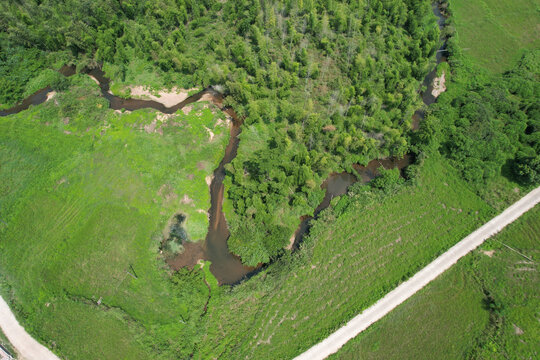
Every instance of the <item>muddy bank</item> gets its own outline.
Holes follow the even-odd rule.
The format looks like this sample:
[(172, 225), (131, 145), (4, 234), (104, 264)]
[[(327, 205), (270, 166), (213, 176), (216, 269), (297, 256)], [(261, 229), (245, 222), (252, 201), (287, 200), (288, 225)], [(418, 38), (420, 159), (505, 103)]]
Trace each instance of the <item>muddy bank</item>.
[(190, 104), (198, 101), (206, 95), (206, 100), (211, 102), (220, 108), (222, 104), (222, 96), (211, 87), (209, 87), (191, 96), (186, 97), (184, 100), (174, 105), (168, 107), (159, 101), (130, 98), (124, 98), (113, 95), (110, 91), (110, 79), (106, 77), (104, 72), (98, 68), (87, 70), (83, 71), (96, 80), (101, 90), (102, 96), (108, 100), (111, 109), (118, 110), (125, 110), (132, 111), (145, 108), (151, 108), (166, 114), (172, 114)]
[(157, 95), (146, 87), (142, 86), (130, 86), (126, 88), (129, 92), (131, 98), (145, 99), (149, 99), (158, 102), (162, 103), (165, 107), (171, 107), (178, 103), (183, 101), (188, 98), (190, 92), (198, 92), (196, 88), (186, 89), (181, 89), (174, 87), (169, 91), (161, 90), (157, 92)]

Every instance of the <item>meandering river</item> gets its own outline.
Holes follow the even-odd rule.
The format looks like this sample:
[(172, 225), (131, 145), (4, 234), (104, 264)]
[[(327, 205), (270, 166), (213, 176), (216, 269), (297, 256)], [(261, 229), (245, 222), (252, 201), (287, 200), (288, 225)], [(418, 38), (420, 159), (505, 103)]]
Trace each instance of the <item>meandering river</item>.
[[(412, 154), (408, 154), (400, 159), (392, 158), (371, 160), (366, 166), (355, 165), (356, 174), (353, 175), (346, 172), (331, 174), (321, 186), (326, 190), (324, 199), (315, 210), (313, 216), (304, 215), (300, 219), (300, 224), (294, 235), (293, 243), (291, 247), (295, 249), (309, 231), (309, 223), (318, 216), (320, 212), (328, 207), (332, 198), (343, 195), (347, 192), (348, 187), (354, 183), (359, 181), (366, 184), (379, 174), (378, 170), (381, 166), (387, 169), (398, 168), (402, 173), (405, 168), (412, 163), (413, 159)], [(436, 67), (423, 79), (422, 86), (426, 90), (421, 92), (423, 104), (428, 105), (432, 104), (437, 100), (433, 93), (433, 86), (437, 73)], [(440, 10), (438, 4), (432, 4), (433, 12), (437, 18), (437, 22), (440, 30), (444, 28), (445, 19)], [(413, 131), (418, 129), (420, 121), (424, 118), (424, 111), (421, 108), (414, 113), (412, 120), (412, 127)], [(436, 63), (446, 62), (446, 57), (442, 55), (445, 51), (446, 44), (444, 43), (436, 53)]]
[[(223, 182), (225, 175), (224, 166), (232, 161), (236, 156), (239, 144), (238, 136), (241, 130), (242, 119), (237, 116), (233, 109), (223, 107), (223, 96), (211, 87), (205, 89), (187, 98), (178, 104), (168, 107), (157, 101), (117, 97), (110, 92), (110, 81), (101, 69), (92, 69), (84, 72), (96, 79), (100, 87), (102, 96), (108, 100), (111, 108), (117, 110), (135, 110), (145, 108), (152, 108), (164, 113), (172, 114), (186, 106), (202, 99), (210, 101), (233, 119), (230, 131), (230, 139), (223, 158), (214, 172), (210, 186), (211, 204), (209, 211), (209, 229), (204, 243), (196, 243), (184, 242), (184, 252), (166, 261), (174, 270), (186, 266), (193, 267), (201, 258), (212, 262), (210, 269), (220, 284), (235, 284), (254, 272), (256, 268), (244, 266), (238, 257), (228, 251), (227, 241), (230, 234), (222, 209), (224, 190)], [(314, 217), (329, 206), (332, 198), (346, 193), (348, 187), (355, 182), (368, 182), (378, 175), (378, 168), (382, 166), (387, 169), (396, 167), (402, 170), (411, 163), (412, 156), (407, 155), (400, 159), (379, 159), (373, 160), (366, 166), (355, 166), (356, 174), (342, 173), (331, 174), (321, 186), (326, 190), (324, 199), (314, 211)], [(14, 107), (0, 111), (0, 116), (10, 115), (28, 109), (30, 105), (37, 105), (45, 102), (52, 89), (48, 86), (34, 93)], [(421, 93), (424, 105), (430, 105), (436, 100), (432, 93), (434, 80), (436, 76), (436, 68), (424, 78), (423, 85), (427, 90)], [(293, 249), (297, 247), (309, 230), (310, 221), (314, 218), (306, 215), (300, 219), (300, 224), (294, 235)], [(421, 109), (415, 112), (412, 125), (413, 130), (417, 129), (420, 121), (425, 116)], [(437, 16), (440, 29), (444, 27), (444, 18), (437, 5), (433, 5), (433, 12)], [(64, 66), (58, 71), (67, 77), (75, 74), (75, 68), (71, 66)], [(444, 44), (436, 54), (437, 64), (447, 60), (443, 55), (444, 49)]]

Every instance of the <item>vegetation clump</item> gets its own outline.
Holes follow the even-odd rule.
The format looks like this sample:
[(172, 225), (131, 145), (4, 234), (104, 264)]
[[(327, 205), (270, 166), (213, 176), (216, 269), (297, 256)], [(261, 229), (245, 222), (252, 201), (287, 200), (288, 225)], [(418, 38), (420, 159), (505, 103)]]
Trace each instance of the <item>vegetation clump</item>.
[(177, 254), (183, 251), (182, 243), (189, 240), (188, 235), (183, 225), (187, 217), (183, 214), (178, 214), (173, 217), (172, 224), (170, 225), (168, 237), (164, 241), (163, 247), (167, 252), (169, 257)]

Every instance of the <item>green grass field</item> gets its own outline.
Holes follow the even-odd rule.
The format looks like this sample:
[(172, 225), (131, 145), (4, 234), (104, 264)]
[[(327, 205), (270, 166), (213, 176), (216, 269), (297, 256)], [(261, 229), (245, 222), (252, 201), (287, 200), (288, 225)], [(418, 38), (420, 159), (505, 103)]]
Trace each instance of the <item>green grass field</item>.
[(199, 358), (253, 358), (262, 359), (291, 358), (312, 345), (371, 304), (459, 240), (491, 216), (493, 212), (453, 174), (453, 170), (437, 156), (426, 160), (416, 185), (402, 187), (396, 194), (384, 196), (361, 193), (338, 218), (336, 210), (327, 212), (314, 226), (301, 251), (270, 266), (269, 270), (246, 283), (239, 285), (214, 302), (208, 315), (208, 323), (199, 346)]
[(344, 346), (332, 359), (389, 359), (393, 358), (412, 359), (434, 358), (441, 359), (471, 358), (478, 359), (522, 359), (537, 358), (540, 352), (538, 341), (540, 330), (537, 319), (540, 306), (538, 264), (531, 262), (500, 244), (507, 244), (535, 260), (540, 252), (538, 238), (540, 231), (540, 207), (536, 206), (504, 231), (461, 260), (452, 268), (377, 323)]
[[(504, 203), (520, 194), (508, 193), (515, 183), (501, 181), (492, 200), (477, 196), (444, 157), (433, 155), (425, 159), (415, 180), (386, 193), (358, 187), (354, 196), (334, 199), (333, 204), (315, 223), (299, 252), (285, 252), (252, 279), (234, 287), (218, 287), (206, 261), (200, 269), (169, 272), (158, 248), (170, 219), (179, 212), (186, 214), (186, 229), (192, 241), (202, 240), (207, 232), (210, 198), (206, 179), (220, 162), (229, 136), (221, 113), (198, 103), (188, 115), (180, 112), (169, 117), (151, 110), (114, 112), (100, 95), (97, 85), (82, 74), (69, 78), (70, 88), (47, 103), (0, 120), (0, 291), (28, 332), (65, 359), (170, 359), (247, 358), (262, 359), (291, 358), (309, 348), (390, 291), (495, 214), (491, 205)], [(517, 278), (537, 285), (537, 271), (507, 255), (500, 246), (491, 244), (496, 251), (492, 258), (477, 252), (408, 302), (375, 327), (348, 345), (339, 356), (356, 358), (358, 345), (369, 355), (424, 357), (428, 354), (443, 354), (453, 359), (464, 354), (489, 359), (493, 349), (511, 349), (527, 355), (532, 353), (518, 342), (522, 339), (528, 346), (539, 337), (536, 319), (530, 317), (532, 306), (538, 308), (538, 297), (521, 297), (520, 307)], [(538, 1), (451, 1), (459, 43), (467, 57), (496, 73), (509, 68), (525, 48), (538, 48)], [(192, 74), (175, 71), (157, 73), (149, 60), (135, 60), (124, 66), (104, 63), (104, 72), (115, 80), (110, 90), (123, 96), (127, 85), (146, 85), (153, 91), (168, 85), (219, 84), (230, 78), (227, 66), (216, 63), (209, 75), (193, 65)], [(260, 140), (273, 137), (254, 126), (243, 129), (240, 155), (256, 151)], [(51, 71), (36, 72), (37, 76), (21, 90), (20, 97), (56, 80)], [(325, 84), (313, 92), (316, 103), (327, 94), (337, 64), (330, 63), (331, 72), (320, 74)], [(210, 53), (200, 31), (187, 41)], [(301, 212), (281, 214), (292, 230)], [(404, 61), (404, 73), (388, 74), (401, 80), (415, 64)], [(364, 23), (371, 35), (381, 30), (379, 24)], [(490, 291), (492, 308), (484, 310), (485, 290)], [(523, 250), (535, 249), (528, 243), (511, 243)], [(492, 270), (488, 265), (497, 260), (506, 266)], [(415, 94), (414, 84), (410, 83), (401, 92)], [(379, 130), (386, 115), (376, 122), (368, 127)], [(525, 332), (513, 338), (514, 324)], [(521, 230), (520, 239), (539, 228)], [(231, 214), (231, 201), (225, 201), (225, 214)], [(396, 51), (400, 42), (385, 44)], [(21, 62), (15, 74), (29, 66)], [(386, 111), (373, 100), (374, 110)], [(216, 135), (210, 143), (209, 129)], [(312, 198), (311, 211), (319, 199)], [(415, 328), (414, 338), (405, 336)]]
[[(182, 112), (166, 117), (151, 110), (120, 113), (107, 109), (107, 102), (99, 96), (99, 89), (88, 77), (81, 75), (73, 79), (72, 87), (49, 102), (12, 116), (0, 118), (0, 274), (3, 295), (15, 310), (27, 330), (65, 358), (145, 358), (157, 342), (169, 342), (188, 331), (185, 319), (198, 318), (209, 292), (201, 280), (202, 272), (182, 272), (171, 280), (157, 249), (167, 223), (175, 213), (182, 212), (187, 215), (186, 228), (192, 240), (204, 239), (208, 225), (206, 211), (210, 206), (210, 195), (205, 179), (220, 162), (229, 135), (223, 114), (202, 103), (195, 104), (188, 116)], [(183, 344), (178, 344), (171, 350), (181, 357)], [(216, 134), (211, 143), (206, 127)], [(128, 270), (136, 273), (136, 279), (128, 274)]]
[(493, 0), (450, 0), (450, 6), (454, 15), (456, 30), (458, 34), (458, 41), (465, 54), (469, 55), (475, 63), (487, 68), (494, 72), (500, 73), (511, 68), (520, 57), (523, 49), (536, 49), (540, 47), (539, 25), (540, 21), (540, 2), (536, 0), (515, 0), (511, 1)]

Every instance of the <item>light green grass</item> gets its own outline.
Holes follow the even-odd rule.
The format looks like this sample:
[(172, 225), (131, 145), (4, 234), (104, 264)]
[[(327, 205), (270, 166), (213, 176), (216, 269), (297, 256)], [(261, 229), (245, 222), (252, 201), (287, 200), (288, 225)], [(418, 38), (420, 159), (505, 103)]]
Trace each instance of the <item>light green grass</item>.
[(494, 72), (502, 72), (511, 68), (521, 55), (523, 49), (534, 49), (540, 47), (539, 27), (540, 23), (540, 2), (536, 0), (451, 0), (450, 5), (453, 12), (459, 45), (476, 63), (489, 69)]
[[(66, 358), (141, 359), (160, 355), (181, 358), (191, 342), (174, 343), (182, 335), (194, 331), (207, 295), (192, 284), (195, 273), (180, 275), (173, 283), (160, 256), (158, 247), (168, 220), (178, 211), (187, 214), (186, 229), (192, 240), (203, 240), (209, 224), (205, 211), (210, 207), (210, 197), (205, 178), (211, 174), (221, 159), (229, 136), (226, 123), (217, 120), (224, 115), (203, 104), (195, 104), (189, 116), (180, 111), (167, 119), (150, 109), (120, 114), (106, 108), (107, 102), (100, 97), (98, 87), (85, 76), (76, 76), (69, 91), (58, 95), (54, 100), (15, 115), (0, 119), (0, 276), (7, 285), (2, 292), (28, 331)], [(211, 143), (206, 128), (211, 129), (216, 135)], [(134, 271), (137, 279), (127, 274)]]
[[(539, 285), (538, 266), (501, 245), (500, 241), (536, 259), (540, 252), (538, 238), (540, 231), (540, 207), (536, 206), (495, 238), (489, 240), (479, 249), (468, 255), (440, 277), (360, 335), (345, 345), (332, 359), (421, 359), (425, 358), (444, 359), (454, 359), (468, 357), (477, 359), (536, 358), (540, 352), (538, 345), (540, 330), (537, 319), (540, 302), (537, 291)], [(492, 297), (496, 306), (502, 309), (497, 313), (491, 313), (486, 301), (487, 294)], [(515, 325), (524, 332), (520, 335), (516, 334)], [(490, 258), (484, 251), (495, 250)]]
[(459, 263), (454, 271), (443, 274), (440, 279), (416, 295), (379, 322), (348, 343), (332, 358), (347, 359), (389, 359), (393, 358), (408, 359), (426, 359), (431, 357), (438, 359), (458, 359), (463, 357), (465, 349), (470, 348), (474, 343), (474, 337), (479, 334), (489, 321), (489, 312), (482, 308), (483, 295), (480, 286), (474, 282), (472, 275), (464, 269), (463, 263)]
[(402, 280), (412, 275), (435, 257), (450, 247), (492, 215), (492, 211), (456, 177), (452, 168), (438, 157), (427, 159), (416, 185), (402, 188), (396, 194), (384, 196), (361, 194), (340, 217), (329, 210), (312, 228), (310, 237), (296, 255), (284, 258), (271, 266), (267, 272), (225, 294), (210, 310), (205, 335), (199, 345), (199, 358), (251, 358), (264, 359), (291, 358), (308, 348), (392, 289)]

